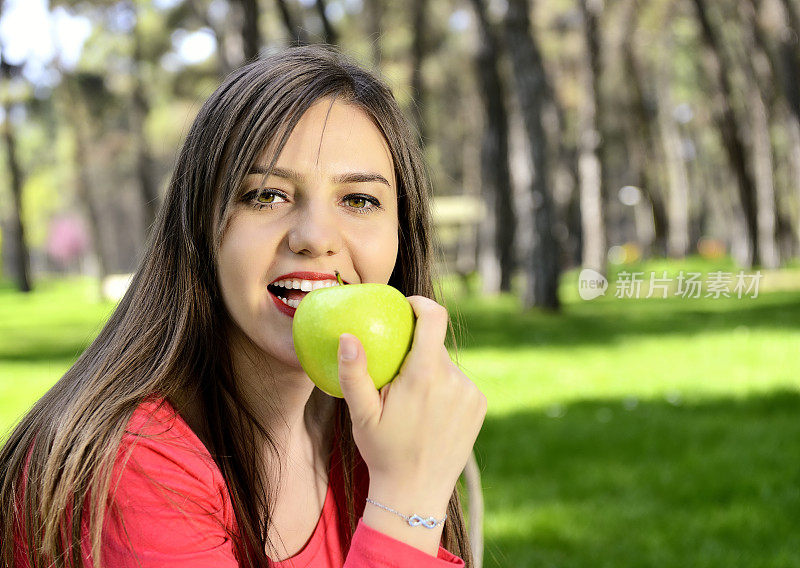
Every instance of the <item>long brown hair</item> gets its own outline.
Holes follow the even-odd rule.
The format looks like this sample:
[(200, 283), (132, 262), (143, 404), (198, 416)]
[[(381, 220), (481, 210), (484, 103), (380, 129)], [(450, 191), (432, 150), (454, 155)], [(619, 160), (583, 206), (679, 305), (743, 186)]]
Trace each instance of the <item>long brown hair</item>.
[[(257, 438), (273, 442), (238, 392), (228, 346), (228, 317), (219, 292), (215, 261), (228, 212), (246, 173), (269, 142), (278, 140), (272, 164), (302, 115), (315, 101), (331, 95), (363, 109), (384, 135), (391, 151), (398, 183), (399, 255), (389, 283), (405, 294), (434, 298), (433, 271), (434, 250), (429, 209), (430, 187), (421, 151), (388, 86), (331, 47), (318, 45), (287, 49), (253, 62), (232, 73), (202, 106), (188, 133), (141, 262), (127, 292), (96, 339), (14, 429), (0, 453), (0, 549), (3, 566), (14, 565), (14, 527), (24, 529), (30, 565), (82, 566), (81, 526), (88, 511), (93, 563), (99, 567), (102, 528), (112, 469), (125, 427), (137, 406), (148, 396), (157, 392), (178, 408), (178, 401), (194, 398), (205, 421), (206, 443), (227, 484), (237, 518), (236, 553), (241, 566), (267, 566), (269, 487), (253, 452)], [(339, 424), (350, 536), (356, 528), (352, 481), (358, 450), (353, 440), (346, 402), (335, 400), (335, 420)], [(473, 565), (458, 492), (454, 489), (447, 511), (442, 546)], [(27, 479), (22, 495), (21, 479)]]

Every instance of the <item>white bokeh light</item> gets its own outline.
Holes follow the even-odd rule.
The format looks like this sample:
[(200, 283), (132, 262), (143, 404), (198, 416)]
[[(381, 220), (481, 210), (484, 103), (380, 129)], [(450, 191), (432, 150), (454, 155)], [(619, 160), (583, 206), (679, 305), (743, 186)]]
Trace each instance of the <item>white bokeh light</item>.
[(629, 206), (633, 206), (639, 203), (641, 199), (641, 192), (639, 188), (631, 185), (628, 185), (621, 188), (618, 193), (619, 200), (625, 205)]
[(54, 48), (49, 25), (49, 16), (45, 2), (41, 0), (6, 0), (0, 24), (0, 37), (3, 47), (5, 60), (15, 65), (19, 65), (28, 60), (46, 61), (51, 59), (54, 53)]
[(48, 11), (46, 0), (6, 0), (0, 24), (0, 38), (4, 51), (4, 58), (9, 62), (16, 65), (24, 65), (23, 72), (25, 79), (36, 86), (52, 86), (58, 82), (58, 75), (51, 67), (55, 59), (61, 67), (70, 70), (76, 66), (86, 40), (91, 35), (91, 23), (87, 18), (71, 14), (62, 7), (56, 8), (52, 13)]
[(214, 54), (217, 48), (216, 40), (212, 31), (208, 28), (202, 28), (191, 33), (185, 30), (178, 30), (172, 34), (172, 43), (176, 53), (184, 63), (193, 64), (200, 63), (206, 60)]

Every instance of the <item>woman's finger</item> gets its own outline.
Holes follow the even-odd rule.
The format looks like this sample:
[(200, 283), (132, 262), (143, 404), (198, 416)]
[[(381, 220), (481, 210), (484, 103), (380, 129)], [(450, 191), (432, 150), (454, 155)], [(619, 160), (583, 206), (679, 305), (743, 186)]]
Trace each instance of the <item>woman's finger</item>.
[(415, 366), (423, 367), (424, 363), (441, 359), (441, 350), (444, 344), (449, 318), (447, 310), (435, 301), (422, 296), (408, 296), (408, 300), (414, 311), (417, 319), (415, 326), (412, 347), (402, 367), (407, 368)]
[(347, 333), (340, 336), (338, 355), (339, 382), (343, 397), (348, 406), (353, 423), (360, 426), (376, 422), (381, 410), (381, 396), (368, 373), (366, 355), (360, 340), (352, 334)]

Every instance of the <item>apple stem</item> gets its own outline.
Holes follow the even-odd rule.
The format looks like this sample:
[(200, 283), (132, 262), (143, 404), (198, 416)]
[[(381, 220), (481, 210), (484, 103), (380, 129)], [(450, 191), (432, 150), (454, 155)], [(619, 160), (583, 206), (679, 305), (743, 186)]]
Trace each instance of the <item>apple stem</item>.
[(340, 285), (344, 285), (344, 283), (337, 269), (335, 272), (336, 278), (339, 284)]

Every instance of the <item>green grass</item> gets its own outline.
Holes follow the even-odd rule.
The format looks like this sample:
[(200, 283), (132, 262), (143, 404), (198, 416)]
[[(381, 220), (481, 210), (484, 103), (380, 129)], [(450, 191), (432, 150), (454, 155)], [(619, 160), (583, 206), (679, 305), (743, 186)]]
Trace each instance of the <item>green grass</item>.
[(99, 332), (105, 320), (111, 313), (113, 305), (96, 301), (96, 288), (88, 281), (83, 279), (37, 282), (35, 292), (28, 294), (17, 293), (6, 281), (0, 287), (0, 440), (6, 439), (5, 433), (26, 411), (72, 364), (78, 356)]
[[(490, 567), (781, 567), (800, 566), (800, 372), (800, 267), (766, 275), (758, 298), (618, 299), (612, 294), (587, 302), (577, 298), (577, 273), (565, 274), (561, 290), (565, 303), (562, 315), (521, 311), (518, 299), (508, 295), (492, 298), (466, 295), (454, 280), (445, 280), (447, 306), (465, 323), (458, 355), (459, 364), (489, 398), (489, 411), (475, 448), (482, 475), (485, 503), (485, 566)], [(91, 301), (87, 281), (45, 283), (27, 298), (0, 285), (0, 428), (6, 429), (60, 376), (100, 328), (112, 306)], [(737, 272), (731, 264), (692, 259), (684, 263), (653, 261), (624, 269), (710, 272), (719, 269)]]
[[(618, 299), (610, 290), (606, 297), (584, 302), (577, 296), (577, 273), (565, 274), (560, 296), (567, 299), (562, 314), (522, 313), (516, 297), (468, 297), (454, 280), (445, 281), (449, 308), (459, 313), (465, 328), (458, 355), (461, 366), (487, 396), (490, 410), (475, 447), (485, 492), (485, 565), (492, 567), (639, 567), (800, 566), (800, 387), (800, 270), (765, 274), (758, 298)], [(625, 270), (684, 271), (739, 271), (733, 265), (691, 259), (686, 263), (649, 262)]]

